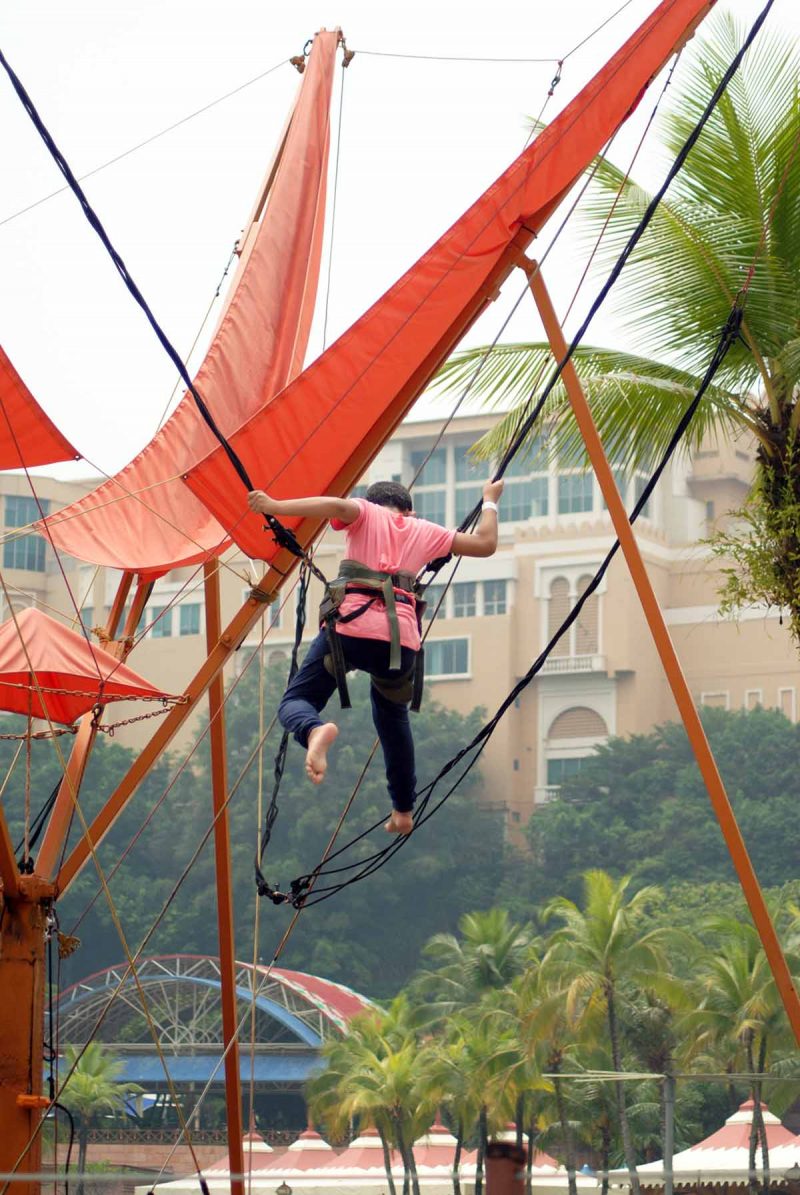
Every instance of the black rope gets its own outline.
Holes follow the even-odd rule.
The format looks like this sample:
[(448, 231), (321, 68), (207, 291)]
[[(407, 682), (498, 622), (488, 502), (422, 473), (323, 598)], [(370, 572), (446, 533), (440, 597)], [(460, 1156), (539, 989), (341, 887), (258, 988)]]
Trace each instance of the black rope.
[[(661, 186), (651, 199), (639, 223), (626, 244), (571, 342), (563, 359), (559, 361), (539, 398), (527, 416), (521, 413), (520, 422), (502, 457), (493, 480), (502, 479), (508, 467), (541, 414), (546, 402), (581, 343), (589, 327), (651, 221), (670, 185), (680, 171), (750, 46), (760, 30), (775, 0), (768, 0), (744, 42), (724, 73), (700, 117), (675, 158)], [(482, 505), (478, 502), (459, 527), (459, 531), (467, 530), (476, 522)], [(442, 557), (428, 565), (426, 570), (434, 575), (425, 583), (429, 585), (433, 577), (451, 557)], [(533, 393), (527, 403), (527, 407), (533, 402)]]
[[(129, 292), (143, 311), (150, 325), (192, 396), (204, 421), (223, 449), (238, 476), (247, 490), (252, 491), (255, 487), (242, 461), (217, 424), (213, 415), (190, 378), (186, 366), (159, 323), (87, 198), (77, 178), (46, 127), (24, 86), (0, 49), (0, 64), (5, 70), (15, 91), (44, 143), (80, 204), (87, 220), (99, 237)], [(286, 527), (273, 515), (267, 514), (264, 518), (277, 544), (303, 559), (305, 553), (292, 531)]]
[[(773, 5), (774, 0), (768, 1), (717, 85), (703, 112), (675, 158), (661, 186), (652, 198), (578, 330), (530, 413), (526, 417), (523, 411), (516, 431), (502, 457), (493, 479), (500, 480), (541, 414), (546, 402), (581, 342), (588, 328), (651, 221), (672, 181), (680, 171)], [(589, 596), (596, 591), (619, 546), (617, 539), (600, 568), (542, 654), (501, 705), (493, 718), (472, 741), (452, 758), (422, 792), (422, 803), (415, 818), (415, 829), (441, 806), (441, 800), (428, 815), (424, 812), (435, 785), (473, 749), (476, 754), (443, 800), (449, 796), (472, 768), (506, 710), (538, 672), (555, 644), (579, 615)], [(382, 819), (331, 855), (311, 873), (296, 878), (290, 885), (290, 898), (296, 907), (318, 903), (381, 867), (402, 845), (407, 835), (365, 860), (336, 869), (328, 869), (326, 865), (382, 825)], [(638, 517), (689, 423), (701, 399), (732, 343), (738, 338), (744, 293), (737, 297), (698, 392), (680, 422), (667, 450), (632, 511), (631, 523)], [(329, 889), (315, 889), (317, 894), (313, 900), (307, 900), (308, 890), (319, 876), (352, 869), (362, 867), (358, 874)], [(430, 578), (422, 584), (425, 588), (451, 557), (446, 555), (428, 564), (422, 574), (431, 573)], [(459, 525), (460, 532), (469, 529), (479, 518), (481, 506), (479, 502)], [(527, 405), (533, 403), (533, 394)]]
[[(439, 810), (474, 767), (504, 714), (539, 672), (559, 641), (578, 618), (589, 598), (596, 592), (620, 546), (617, 538), (594, 576), (558, 629), (524, 676), (519, 680), (491, 718), (471, 741), (446, 763), (418, 795), (421, 799), (414, 821), (414, 832)], [(326, 865), (347, 851), (382, 825), (383, 818), (328, 856), (324, 866), (294, 880), (290, 886), (291, 901), (297, 907), (309, 907), (333, 896), (347, 887), (379, 870), (402, 847), (409, 836), (404, 836), (365, 859), (331, 869)], [(720, 336), (710, 363), (695, 395), (681, 418), (661, 459), (632, 510), (629, 520), (632, 526), (648, 502), (675, 450), (682, 439), (701, 401), (732, 344), (739, 338), (745, 296), (741, 293), (736, 300)], [(429, 809), (429, 805), (435, 786), (472, 752), (472, 757), (446, 793)], [(327, 887), (314, 887), (313, 899), (307, 899), (305, 895), (319, 877), (349, 872), (357, 871), (347, 879)]]
[[(28, 845), (30, 851), (35, 846), (44, 829), (62, 783), (62, 779), (60, 777), (47, 799), (36, 815), (30, 827)], [(17, 845), (15, 854), (21, 856), (24, 849), (24, 837)]]
[[(267, 897), (275, 904), (284, 903), (287, 897), (267, 881), (262, 870), (265, 855), (271, 839), (273, 828), (279, 812), (278, 798), (285, 767), (290, 734), (284, 730), (274, 761), (273, 770), (274, 783), (268, 808), (266, 814), (258, 853), (255, 860), (255, 878), (258, 895)], [(309, 569), (304, 562), (301, 566), (297, 591), (295, 630), (295, 637), (291, 654), (287, 683), (291, 682), (298, 670), (299, 662), (299, 652), (302, 642), (306, 622), (307, 596), (310, 577)]]

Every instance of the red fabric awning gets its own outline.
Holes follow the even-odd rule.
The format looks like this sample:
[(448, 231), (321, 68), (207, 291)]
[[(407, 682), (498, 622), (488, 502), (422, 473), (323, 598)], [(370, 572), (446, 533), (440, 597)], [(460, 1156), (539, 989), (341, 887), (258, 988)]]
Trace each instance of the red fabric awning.
[(79, 455), (44, 412), (19, 376), (4, 350), (0, 346), (0, 470), (51, 464), (72, 459), (79, 459)]
[[(103, 649), (87, 643), (84, 637), (35, 608), (27, 608), (8, 620), (0, 626), (0, 710), (50, 720), (55, 723), (71, 724), (101, 700), (166, 696), (162, 692)], [(49, 692), (54, 689), (72, 691), (67, 693)]]
[[(665, 0), (597, 75), (481, 197), (387, 293), (291, 385), (240, 428), (230, 440), (256, 484), (278, 497), (349, 491), (445, 359), (511, 271), (522, 247), (528, 245), (569, 189), (636, 104), (645, 87), (710, 8), (710, 0)], [(276, 549), (257, 515), (245, 514), (245, 494), (221, 449), (215, 449), (188, 473), (187, 484), (249, 556), (270, 559)], [(310, 543), (320, 524), (311, 521), (287, 520), (303, 543)]]
[[(316, 35), (280, 154), (266, 175), (271, 187), (265, 209), (257, 206), (243, 241), (238, 278), (208, 354), (194, 381), (224, 435), (230, 433), (297, 375), (303, 364), (316, 298), (323, 233), (330, 125), (330, 98), (339, 33), (325, 32)], [(204, 423), (191, 396), (186, 394), (164, 427), (126, 468), (87, 496), (47, 519), (48, 531), (57, 548), (83, 560), (152, 577), (218, 553), (227, 543), (225, 532), (213, 516), (177, 478), (217, 443)]]

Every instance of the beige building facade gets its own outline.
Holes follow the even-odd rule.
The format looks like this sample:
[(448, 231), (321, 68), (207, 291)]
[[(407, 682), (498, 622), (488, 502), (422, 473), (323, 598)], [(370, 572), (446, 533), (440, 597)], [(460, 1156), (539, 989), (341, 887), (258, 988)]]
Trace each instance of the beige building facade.
[[(429, 591), (429, 610), (442, 605), (426, 639), (426, 670), (430, 697), (465, 713), (480, 705), (491, 715), (533, 663), (597, 569), (615, 539), (599, 488), (591, 473), (545, 466), (534, 455), (510, 468), (501, 505), (499, 550), (490, 559), (466, 559), (445, 568)], [(507, 711), (483, 756), (484, 801), (506, 817), (510, 832), (522, 827), (537, 806), (557, 795), (559, 785), (608, 736), (641, 733), (678, 716), (621, 554), (617, 555), (600, 586), (536, 677)], [(796, 720), (800, 664), (778, 611), (752, 610), (736, 621), (720, 616), (717, 607), (718, 567), (701, 541), (746, 495), (752, 473), (752, 456), (737, 445), (709, 443), (693, 459), (675, 458), (637, 523), (637, 539), (696, 702), (728, 708), (774, 707)], [(23, 529), (39, 515), (25, 478), (7, 474), (0, 480), (5, 526), (3, 573), (10, 598), (18, 607), (33, 604), (73, 622), (77, 605), (87, 628), (103, 623), (120, 575), (69, 559), (57, 560), (49, 545)], [(491, 415), (455, 419), (440, 439), (440, 422), (407, 421), (382, 451), (363, 482), (390, 477), (409, 484), (421, 468), (413, 493), (418, 514), (455, 526), (479, 499), (486, 467), (473, 465), (467, 450), (491, 424)], [(180, 692), (201, 661), (205, 651), (202, 570), (182, 569), (155, 582), (130, 665), (172, 694)], [(265, 650), (268, 668), (285, 670), (294, 632), (294, 594), (269, 609)], [(230, 552), (222, 570), (223, 617), (231, 618), (260, 574), (259, 565)], [(92, 487), (37, 477), (37, 492), (51, 513)], [(343, 537), (328, 531), (315, 555), (325, 575), (335, 576)], [(141, 722), (119, 733), (120, 742), (139, 748), (152, 731), (152, 722)], [(645, 478), (616, 473), (629, 509), (641, 493)], [(234, 658), (228, 681), (258, 649), (258, 627)], [(186, 750), (198, 735), (198, 714), (175, 743)], [(139, 712), (128, 706), (114, 710), (114, 719)]]

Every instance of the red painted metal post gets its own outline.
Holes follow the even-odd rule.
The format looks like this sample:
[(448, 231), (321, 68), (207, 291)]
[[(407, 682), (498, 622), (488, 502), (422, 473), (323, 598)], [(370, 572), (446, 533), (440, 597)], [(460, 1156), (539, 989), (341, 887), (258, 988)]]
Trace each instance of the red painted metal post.
[(20, 1178), (10, 1187), (14, 1195), (39, 1195), (39, 1182), (26, 1177), (41, 1170), (41, 1134), (36, 1132), (44, 1108), (50, 1103), (42, 1094), (43, 1025), (45, 986), (45, 934), (48, 911), (54, 894), (53, 885), (45, 885), (35, 876), (20, 876), (17, 896), (2, 893), (2, 915), (0, 919), (0, 990), (5, 996), (0, 1002), (0, 1173), (18, 1172)]
[[(244, 1168), (240, 1057), (237, 1035), (237, 1004), (235, 972), (233, 897), (230, 855), (229, 821), (226, 805), (228, 786), (226, 755), (223, 674), (220, 668), (209, 686), (210, 739), (216, 880), (222, 1011), (229, 1164), (231, 1195), (244, 1195)], [(220, 603), (219, 565), (215, 559), (204, 564), (207, 652), (211, 654), (222, 634)]]
[[(637, 542), (574, 365), (569, 362), (562, 375), (569, 399), (607, 506), (658, 653), (708, 792), (713, 809), (719, 823), (795, 1037), (800, 1046), (800, 1000), (715, 760), (639, 550)], [(567, 354), (567, 345), (538, 266), (529, 262), (525, 265), (533, 295), (555, 358), (559, 361)]]

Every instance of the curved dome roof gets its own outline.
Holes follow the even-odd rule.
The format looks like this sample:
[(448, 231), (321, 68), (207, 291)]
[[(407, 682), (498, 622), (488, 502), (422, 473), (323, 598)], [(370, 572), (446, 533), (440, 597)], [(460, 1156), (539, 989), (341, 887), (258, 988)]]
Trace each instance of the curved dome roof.
[[(344, 985), (297, 971), (236, 963), (236, 992), (242, 1013), (251, 1008), (255, 996), (257, 1041), (278, 1046), (282, 1044), (318, 1049), (327, 1038), (344, 1032), (351, 1017), (372, 1006), (369, 1000)], [(148, 1006), (165, 1048), (214, 1047), (222, 1043), (220, 963), (216, 957), (185, 954), (146, 957), (137, 964), (137, 979), (146, 994)], [(61, 1043), (83, 1043), (94, 1031), (99, 1014), (106, 1009), (97, 1039), (109, 1043), (152, 1045), (151, 1035), (140, 1007), (137, 984), (125, 963), (90, 975), (62, 991), (58, 1004)]]

